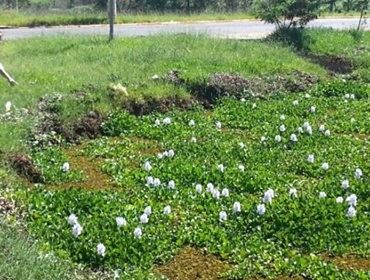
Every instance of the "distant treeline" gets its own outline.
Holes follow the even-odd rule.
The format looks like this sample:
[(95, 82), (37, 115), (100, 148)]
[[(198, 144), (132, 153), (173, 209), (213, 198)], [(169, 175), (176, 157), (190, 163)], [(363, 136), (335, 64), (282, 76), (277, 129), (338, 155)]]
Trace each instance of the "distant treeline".
[[(212, 12), (249, 12), (254, 0), (117, 0), (117, 8), (121, 11), (146, 13), (151, 12), (178, 12), (189, 13)], [(77, 9), (89, 11), (99, 9), (105, 9), (107, 4), (107, 0), (0, 0), (0, 5), (4, 8), (14, 8), (18, 6), (20, 8), (43, 9)], [(347, 12), (355, 10), (355, 4), (356, 0), (322, 0), (322, 10), (333, 12)]]

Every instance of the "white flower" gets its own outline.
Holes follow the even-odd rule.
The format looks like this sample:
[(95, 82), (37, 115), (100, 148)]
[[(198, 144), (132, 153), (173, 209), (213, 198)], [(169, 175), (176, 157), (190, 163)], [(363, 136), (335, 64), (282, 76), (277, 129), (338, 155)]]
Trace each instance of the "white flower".
[(325, 136), (329, 137), (331, 134), (330, 130), (326, 130), (324, 134)]
[(321, 198), (322, 199), (327, 197), (327, 194), (324, 192), (320, 192), (319, 194), (319, 198)]
[(246, 102), (246, 99), (245, 98), (241, 98), (240, 101), (242, 102)]
[(117, 227), (119, 228), (127, 225), (127, 222), (125, 218), (121, 217), (117, 217), (116, 220)]
[(306, 128), (306, 132), (310, 135), (312, 135), (313, 131), (311, 125), (308, 125)]
[(296, 106), (300, 103), (299, 102), (298, 100), (294, 100), (293, 103), (294, 106)]
[(154, 178), (152, 176), (148, 176), (147, 179), (147, 185), (150, 186), (154, 184)]
[(217, 129), (221, 129), (222, 127), (222, 126), (221, 122), (217, 121), (215, 124)]
[(74, 224), (72, 228), (72, 233), (74, 237), (79, 237), (77, 236), (81, 235), (83, 228), (78, 222)]
[(141, 215), (140, 218), (140, 222), (143, 224), (147, 224), (149, 221), (148, 215), (145, 213)]
[(322, 124), (321, 126), (320, 124), (319, 131), (323, 133), (325, 130), (325, 125)]
[(161, 124), (160, 120), (158, 119), (156, 119), (155, 122), (155, 126), (160, 126)]
[(287, 117), (283, 114), (281, 115), (280, 116), (280, 120), (284, 121), (286, 118)]
[(195, 143), (197, 142), (197, 139), (194, 137), (192, 137), (190, 141), (190, 142)]
[(310, 98), (311, 96), (311, 95), (307, 93), (303, 96), (305, 96), (305, 98)]
[(275, 137), (275, 141), (278, 142), (278, 143), (282, 141), (282, 137), (280, 135), (276, 135)]
[(257, 214), (261, 216), (265, 214), (266, 210), (266, 208), (264, 204), (261, 204), (257, 205)]
[(342, 204), (344, 200), (343, 197), (337, 197), (336, 200), (336, 202), (340, 204), (341, 202)]
[(163, 153), (158, 153), (157, 156), (158, 159), (162, 159), (164, 157)]
[(298, 140), (297, 135), (295, 134), (291, 134), (290, 139), (292, 142), (297, 142)]
[(172, 158), (172, 156), (173, 158), (175, 154), (174, 150), (170, 149), (168, 152), (168, 157)]
[(100, 242), (97, 246), (97, 254), (103, 257), (105, 256), (106, 251), (106, 247), (101, 243)]
[(356, 216), (357, 212), (355, 208), (356, 207), (350, 206), (347, 211), (347, 217), (352, 218), (354, 218)]
[(275, 194), (274, 195), (274, 190), (270, 189), (269, 189), (264, 193), (263, 202), (266, 203), (272, 203), (272, 199), (274, 198)]
[(206, 191), (210, 193), (212, 193), (214, 190), (214, 185), (212, 183), (208, 183), (207, 186)]
[(241, 142), (238, 144), (241, 149), (244, 149), (245, 148), (245, 144)]
[(145, 162), (143, 168), (144, 166), (144, 170), (148, 172), (152, 170), (152, 167), (149, 161), (147, 161)]
[(257, 104), (255, 103), (254, 104), (253, 102), (252, 107), (254, 110), (257, 106)]
[(225, 169), (225, 168), (223, 164), (219, 164), (217, 168), (219, 171), (223, 173)]
[(134, 234), (135, 238), (140, 239), (142, 236), (142, 231), (140, 227), (136, 227), (134, 231)]
[(193, 119), (189, 121), (189, 126), (195, 126), (195, 121)]
[(355, 99), (355, 95), (353, 93), (352, 95), (351, 93), (350, 98), (354, 100)]
[(284, 124), (282, 124), (279, 128), (280, 132), (285, 132), (286, 130), (286, 128)]
[(307, 159), (308, 162), (310, 163), (314, 163), (315, 159), (314, 155), (312, 154), (310, 154)]
[(226, 188), (224, 188), (221, 193), (222, 196), (227, 197), (229, 196), (229, 190)]
[(241, 212), (241, 206), (240, 202), (235, 202), (233, 205), (233, 211), (234, 213), (238, 213)]
[(298, 127), (297, 131), (299, 132), (297, 133), (303, 133), (304, 131), (302, 127)]
[(350, 187), (349, 180), (345, 179), (347, 180), (343, 180), (341, 186), (342, 184), (342, 188), (344, 189), (348, 189)]
[(152, 80), (158, 80), (159, 78), (160, 77), (156, 74), (152, 76)]
[(218, 199), (219, 199), (221, 194), (220, 195), (220, 191), (216, 188), (214, 190), (213, 188), (212, 194), (213, 198)]
[(308, 121), (305, 121), (303, 125), (303, 128), (308, 129), (306, 128), (311, 125), (310, 124)]
[(316, 111), (316, 107), (315, 106), (311, 106), (310, 108), (310, 112), (313, 113), (317, 112)]
[(70, 164), (67, 162), (65, 162), (62, 166), (61, 170), (65, 173), (69, 172), (70, 168)]
[(155, 187), (157, 187), (161, 185), (161, 182), (159, 178), (154, 178), (153, 185)]
[(147, 206), (144, 210), (144, 214), (147, 214), (145, 215), (150, 216), (152, 214), (152, 210), (151, 206)]
[(119, 279), (120, 277), (120, 270), (115, 270), (113, 271), (114, 273), (114, 277), (113, 275), (114, 279)]
[(261, 142), (264, 142), (268, 139), (264, 136), (261, 137)]
[(170, 206), (166, 206), (163, 211), (164, 215), (168, 215), (171, 214), (171, 207)]
[(196, 184), (195, 188), (196, 190), (196, 192), (201, 193), (202, 193), (202, 185), (200, 184)]
[(346, 198), (346, 202), (351, 206), (356, 206), (357, 204), (357, 196), (354, 194), (352, 194)]
[(166, 125), (170, 125), (172, 121), (171, 122), (171, 118), (167, 117), (163, 119), (163, 124)]
[(241, 172), (244, 172), (245, 170), (245, 166), (241, 164), (240, 165), (239, 163), (238, 168)]
[(329, 164), (325, 162), (325, 163), (322, 164), (322, 169), (326, 171), (329, 169)]
[(168, 188), (171, 189), (175, 189), (175, 182), (172, 180), (168, 182)]
[(355, 173), (355, 178), (357, 179), (361, 179), (361, 178), (363, 175), (363, 173), (361, 169), (360, 168), (356, 168)]
[(67, 219), (69, 224), (73, 226), (74, 225), (78, 223), (78, 217), (74, 214), (73, 213), (69, 215), (68, 219)]
[(10, 112), (12, 105), (13, 104), (9, 101), (5, 103), (5, 111), (6, 113)]
[(349, 99), (350, 97), (350, 93), (349, 95), (348, 93), (344, 95), (344, 98)]
[(225, 211), (221, 211), (219, 214), (219, 218), (220, 222), (228, 221), (227, 220), (227, 213)]
[(289, 196), (293, 198), (296, 198), (297, 196), (297, 189), (295, 188), (291, 188), (289, 191)]

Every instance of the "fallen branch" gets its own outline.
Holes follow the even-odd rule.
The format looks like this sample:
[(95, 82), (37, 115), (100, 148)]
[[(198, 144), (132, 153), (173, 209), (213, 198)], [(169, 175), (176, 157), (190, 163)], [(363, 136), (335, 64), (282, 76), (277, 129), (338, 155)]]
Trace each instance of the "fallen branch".
[(6, 71), (2, 64), (0, 62), (0, 75), (4, 77), (11, 85), (16, 85), (17, 83)]

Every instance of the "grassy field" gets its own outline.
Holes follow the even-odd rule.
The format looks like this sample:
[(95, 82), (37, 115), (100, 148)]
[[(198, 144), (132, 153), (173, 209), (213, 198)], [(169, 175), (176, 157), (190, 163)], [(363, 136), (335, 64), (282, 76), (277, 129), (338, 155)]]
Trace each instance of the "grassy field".
[[(345, 81), (349, 76), (332, 77), (324, 68), (285, 44), (268, 41), (234, 41), (182, 35), (121, 39), (108, 43), (104, 38), (78, 37), (44, 38), (7, 42), (0, 45), (0, 60), (20, 84), (12, 88), (0, 80), (0, 104), (13, 103), (8, 113), (0, 108), (0, 155), (3, 163), (0, 168), (1, 189), (12, 191), (19, 204), (25, 204), (28, 214), (23, 222), (38, 242), (37, 248), (22, 235), (11, 235), (7, 226), (0, 226), (0, 247), (13, 248), (14, 256), (9, 263), (0, 264), (0, 271), (17, 279), (46, 279), (42, 275), (48, 269), (50, 280), (70, 270), (60, 259), (66, 259), (89, 268), (114, 274), (120, 279), (192, 279), (222, 275), (227, 279), (302, 279), (370, 279), (369, 204), (369, 100), (370, 94), (368, 77), (370, 33), (341, 32), (329, 30), (309, 30), (306, 51), (313, 54), (343, 56), (353, 62), (356, 81)], [(183, 84), (198, 85), (214, 73), (236, 73), (252, 81), (278, 75), (280, 80), (295, 69), (321, 79), (314, 87), (296, 93), (270, 92), (262, 98), (249, 91), (230, 92), (229, 97), (214, 101), (212, 111), (198, 105), (189, 110), (174, 110), (137, 117), (122, 110), (122, 102), (129, 100), (144, 101), (152, 98), (164, 101), (175, 97), (190, 100), (198, 97)], [(36, 106), (41, 96), (65, 96), (63, 101), (48, 104), (49, 113), (58, 113), (62, 121), (72, 121), (92, 110), (103, 112), (102, 137), (73, 146), (67, 145), (54, 145), (43, 147), (27, 141), (42, 111)], [(42, 184), (32, 184), (16, 177), (4, 160), (17, 152), (28, 153), (44, 179)], [(163, 78), (172, 69), (178, 69), (184, 81), (180, 83), (151, 78), (155, 75)], [(55, 253), (58, 261), (49, 260), (40, 263), (37, 251)], [(122, 83), (128, 92), (112, 92), (109, 87)]]
[[(54, 12), (36, 14), (31, 12), (20, 12), (18, 13), (10, 11), (0, 12), (0, 26), (15, 26), (19, 27), (26, 26), (44, 26), (67, 25), (105, 24), (108, 22), (106, 13), (101, 12), (81, 13), (76, 14), (67, 12), (63, 13), (52, 13)], [(168, 22), (173, 21), (186, 22), (210, 20), (225, 20), (248, 19), (254, 19), (252, 15), (245, 13), (205, 13), (186, 15), (188, 14), (172, 13), (126, 14), (119, 13), (116, 19), (116, 23), (145, 23)]]
[[(0, 26), (28, 27), (43, 26), (70, 25), (104, 24), (108, 23), (107, 17), (106, 13), (98, 12), (77, 13), (72, 11), (39, 13), (29, 12), (16, 12), (9, 10), (0, 11)], [(202, 13), (189, 15), (182, 13), (160, 13), (138, 14), (125, 14), (119, 13), (116, 19), (116, 23), (145, 23), (168, 22), (172, 21), (183, 22), (218, 20), (237, 20), (256, 19), (253, 15), (246, 13), (236, 12), (234, 13)], [(349, 13), (337, 14), (323, 13), (321, 17), (357, 17), (359, 13)]]
[[(104, 101), (107, 96), (107, 88), (112, 83), (121, 83), (127, 87), (129, 96), (133, 98), (142, 98), (148, 96), (159, 98), (178, 96), (189, 98), (190, 94), (180, 87), (175, 87), (171, 84), (152, 81), (152, 75), (163, 75), (174, 69), (180, 69), (186, 78), (194, 80), (207, 76), (211, 73), (226, 72), (232, 72), (247, 76), (282, 74), (297, 70), (325, 77), (326, 73), (321, 67), (303, 59), (288, 48), (274, 44), (252, 41), (228, 41), (201, 37), (185, 36), (161, 37), (118, 39), (111, 43), (107, 42), (104, 38), (74, 37), (48, 38), (6, 42), (1, 45), (1, 61), (19, 82), (19, 86), (11, 88), (3, 81), (0, 85), (0, 104), (10, 101), (18, 108), (32, 108), (41, 96), (56, 92), (67, 94), (75, 90), (87, 91), (103, 100), (95, 106), (106, 106)], [(9, 141), (16, 135), (9, 135), (8, 130), (23, 134), (23, 130), (18, 131), (13, 129), (13, 123), (2, 123), (1, 126), (6, 128), (0, 130), (0, 145), (9, 151), (19, 147), (19, 142)], [(69, 115), (72, 108), (68, 108)]]

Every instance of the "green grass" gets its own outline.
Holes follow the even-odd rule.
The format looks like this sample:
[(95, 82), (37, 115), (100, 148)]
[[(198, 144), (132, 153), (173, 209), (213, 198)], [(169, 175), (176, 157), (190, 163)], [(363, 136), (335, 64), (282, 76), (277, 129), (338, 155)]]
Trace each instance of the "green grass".
[[(74, 25), (101, 24), (107, 24), (108, 22), (106, 13), (102, 12), (94, 12), (76, 13), (67, 11), (63, 12), (34, 13), (34, 12), (16, 12), (7, 10), (0, 12), (0, 25), (20, 27), (27, 26), (31, 27), (38, 26)], [(116, 20), (116, 24), (131, 23), (150, 23), (175, 21), (182, 22), (187, 22), (213, 20), (228, 20), (253, 19), (254, 17), (247, 13), (238, 12), (236, 13), (195, 13), (190, 15), (178, 13), (154, 13), (142, 14), (118, 13)]]
[(43, 280), (66, 279), (70, 272), (70, 268), (51, 254), (47, 255), (40, 252), (32, 239), (32, 241), (23, 233), (19, 233), (17, 228), (10, 227), (0, 223), (0, 279), (29, 280)]
[[(49, 12), (43, 12), (23, 11), (17, 12), (10, 10), (0, 11), (0, 26), (28, 27), (43, 26), (70, 25), (106, 24), (108, 23), (106, 12), (92, 11), (81, 11), (69, 10), (57, 12), (53, 11)], [(251, 13), (245, 12), (223, 13), (212, 12), (194, 13), (189, 15), (185, 13), (160, 13), (152, 12), (150, 13), (119, 13), (116, 19), (116, 24), (129, 23), (145, 23), (168, 22), (174, 21), (179, 22), (189, 22), (215, 20), (225, 21), (228, 20), (237, 20), (256, 19)], [(357, 17), (358, 13), (352, 12), (350, 13), (323, 13), (321, 17)]]
[[(130, 97), (135, 98), (150, 96), (158, 98), (172, 96), (190, 97), (189, 93), (182, 88), (163, 83), (152, 81), (151, 77), (156, 74), (162, 76), (172, 69), (180, 69), (185, 77), (192, 80), (207, 76), (212, 73), (223, 72), (229, 72), (238, 73), (247, 77), (262, 75), (283, 74), (296, 70), (323, 76), (327, 75), (322, 68), (303, 59), (288, 48), (274, 44), (268, 44), (256, 41), (231, 41), (219, 39), (212, 39), (201, 36), (180, 36), (160, 36), (145, 38), (120, 38), (111, 43), (107, 42), (105, 38), (99, 37), (56, 37), (6, 42), (0, 45), (0, 58), (2, 62), (19, 83), (16, 87), (10, 88), (4, 81), (0, 81), (0, 104), (10, 101), (17, 107), (34, 108), (36, 101), (43, 95), (56, 92), (67, 94), (74, 90), (86, 91), (103, 100), (107, 97), (107, 89), (110, 83), (121, 83), (127, 86)], [(10, 150), (20, 143), (8, 139), (21, 139), (24, 131), (19, 124), (14, 125), (19, 129), (13, 129), (14, 123), (2, 123), (0, 133), (0, 147)], [(75, 103), (67, 108), (68, 114), (73, 115), (72, 107), (78, 112), (82, 108)], [(109, 109), (111, 105), (100, 104), (105, 108)], [(29, 127), (28, 119), (23, 127)], [(12, 136), (7, 132), (12, 130)]]
[(366, 82), (370, 82), (370, 32), (345, 31), (337, 32), (330, 30), (321, 29), (317, 30), (313, 29), (308, 32), (312, 41), (309, 46), (309, 50), (315, 53), (321, 54), (336, 55), (344, 56), (350, 59), (354, 62), (356, 70), (353, 72), (363, 78)]

